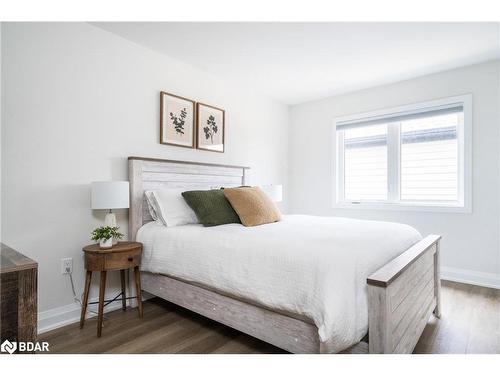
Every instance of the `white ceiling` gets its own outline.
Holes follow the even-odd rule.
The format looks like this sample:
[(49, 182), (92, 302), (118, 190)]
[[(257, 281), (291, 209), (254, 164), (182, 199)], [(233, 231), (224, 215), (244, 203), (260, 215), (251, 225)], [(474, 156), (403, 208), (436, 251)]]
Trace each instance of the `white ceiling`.
[(97, 26), (130, 40), (214, 74), (223, 75), (244, 87), (251, 88), (288, 104), (296, 104), (346, 92), (389, 83), (489, 60), (500, 57), (499, 23), (176, 23), (166, 22), (162, 23), (92, 23)]

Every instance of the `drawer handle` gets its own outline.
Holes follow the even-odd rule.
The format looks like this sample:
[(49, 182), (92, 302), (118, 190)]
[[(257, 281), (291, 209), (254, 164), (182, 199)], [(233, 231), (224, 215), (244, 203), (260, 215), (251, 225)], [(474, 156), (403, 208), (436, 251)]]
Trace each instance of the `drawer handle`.
[(131, 261), (129, 262), (133, 261), (133, 257), (128, 257), (128, 261)]

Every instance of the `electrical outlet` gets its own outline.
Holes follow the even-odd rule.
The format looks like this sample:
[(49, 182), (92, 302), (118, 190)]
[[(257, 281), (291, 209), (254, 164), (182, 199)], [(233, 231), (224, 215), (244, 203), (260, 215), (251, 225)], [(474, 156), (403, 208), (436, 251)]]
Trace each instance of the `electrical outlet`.
[(61, 261), (61, 274), (71, 274), (73, 270), (73, 259), (71, 258), (62, 258)]

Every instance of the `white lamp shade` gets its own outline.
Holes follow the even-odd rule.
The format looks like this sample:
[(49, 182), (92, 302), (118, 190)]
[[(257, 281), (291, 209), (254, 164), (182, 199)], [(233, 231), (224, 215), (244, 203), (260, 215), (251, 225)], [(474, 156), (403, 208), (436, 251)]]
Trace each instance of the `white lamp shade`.
[(129, 181), (101, 181), (99, 182), (92, 182), (91, 187), (91, 209), (112, 209), (129, 208)]
[(282, 185), (264, 185), (260, 187), (269, 197), (269, 198), (275, 202), (281, 202), (282, 200)]

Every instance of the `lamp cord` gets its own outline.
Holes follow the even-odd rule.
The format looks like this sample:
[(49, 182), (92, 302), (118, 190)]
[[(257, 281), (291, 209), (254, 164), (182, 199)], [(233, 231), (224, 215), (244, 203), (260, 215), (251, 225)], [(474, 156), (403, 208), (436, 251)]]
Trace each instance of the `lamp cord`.
[[(70, 278), (71, 285), (74, 301), (77, 302), (82, 308), (83, 304), (82, 301), (77, 296), (75, 288), (74, 281), (72, 277), (72, 273), (68, 273)], [(122, 292), (117, 295), (113, 299), (106, 302), (103, 306), (104, 307), (115, 301), (121, 296), (122, 296)], [(99, 315), (99, 313), (90, 309), (87, 306), (87, 311), (97, 316)], [(107, 320), (105, 316), (103, 316), (103, 320)], [(83, 298), (83, 292), (81, 296), (80, 298)]]
[[(74, 301), (77, 302), (82, 308), (83, 304), (82, 301), (77, 296), (74, 283), (72, 276), (72, 273), (68, 273), (69, 275)], [(87, 311), (97, 316), (98, 314), (98, 312), (92, 310), (88, 308), (87, 307)], [(81, 296), (80, 298), (83, 298), (83, 292)], [(103, 316), (104, 320), (106, 320), (105, 316), (104, 318)]]

